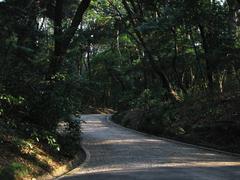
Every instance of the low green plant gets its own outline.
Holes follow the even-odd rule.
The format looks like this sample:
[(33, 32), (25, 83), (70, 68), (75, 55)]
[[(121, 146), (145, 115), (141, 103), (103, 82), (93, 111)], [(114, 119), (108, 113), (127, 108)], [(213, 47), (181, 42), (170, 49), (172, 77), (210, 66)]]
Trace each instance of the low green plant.
[(22, 178), (28, 175), (30, 172), (29, 168), (23, 164), (14, 162), (12, 163), (6, 167), (1, 169), (0, 172), (0, 179), (5, 180), (14, 180), (20, 178)]
[(20, 150), (23, 149), (33, 150), (33, 144), (29, 141), (23, 139), (15, 138), (13, 142), (13, 144), (15, 144)]
[(49, 131), (36, 131), (36, 130), (31, 133), (31, 138), (38, 143), (43, 143), (47, 144), (50, 148), (51, 149), (54, 151), (60, 151), (60, 146), (57, 140), (57, 134)]
[(58, 142), (61, 148), (61, 153), (67, 156), (72, 157), (77, 153), (79, 152), (80, 144), (80, 138), (81, 128), (80, 123), (82, 123), (75, 119), (77, 118), (70, 117), (65, 121), (67, 121), (68, 127), (66, 130), (67, 131), (63, 134), (59, 134), (58, 138)]
[(146, 110), (144, 111), (149, 111), (153, 108), (157, 106), (161, 103), (161, 96), (164, 96), (161, 94), (157, 96), (156, 96), (152, 90), (148, 89), (144, 89), (143, 91), (138, 98), (137, 98), (132, 101), (131, 102), (131, 106), (134, 108), (138, 108)]

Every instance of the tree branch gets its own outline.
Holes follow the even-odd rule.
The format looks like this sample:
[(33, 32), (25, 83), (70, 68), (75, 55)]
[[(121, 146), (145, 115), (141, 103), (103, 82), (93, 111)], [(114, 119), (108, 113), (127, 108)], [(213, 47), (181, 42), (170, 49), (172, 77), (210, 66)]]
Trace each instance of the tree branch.
[(69, 46), (74, 35), (78, 28), (78, 27), (82, 21), (83, 16), (88, 7), (89, 7), (91, 0), (82, 0), (77, 10), (70, 26), (67, 30), (64, 36), (63, 44), (63, 48), (64, 54), (67, 50), (67, 49)]

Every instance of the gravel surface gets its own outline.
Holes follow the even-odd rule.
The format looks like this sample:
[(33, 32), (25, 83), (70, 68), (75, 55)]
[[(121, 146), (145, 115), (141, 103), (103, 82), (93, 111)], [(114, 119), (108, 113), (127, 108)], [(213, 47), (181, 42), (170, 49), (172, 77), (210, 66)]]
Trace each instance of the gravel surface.
[(107, 115), (85, 115), (81, 117), (86, 123), (83, 124), (83, 144), (88, 151), (89, 151), (90, 157), (83, 166), (75, 169), (64, 176), (57, 179), (61, 180), (136, 180), (218, 180), (240, 180), (240, 158), (234, 157), (181, 144), (167, 141), (152, 137), (122, 128), (107, 121)]

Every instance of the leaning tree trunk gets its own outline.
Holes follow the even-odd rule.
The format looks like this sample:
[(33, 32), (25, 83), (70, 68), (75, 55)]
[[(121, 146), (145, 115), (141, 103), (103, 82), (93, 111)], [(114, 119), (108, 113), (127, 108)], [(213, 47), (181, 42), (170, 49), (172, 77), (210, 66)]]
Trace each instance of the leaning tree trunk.
[(64, 34), (62, 30), (63, 9), (63, 0), (56, 0), (55, 10), (54, 25), (54, 30), (55, 46), (54, 53), (49, 66), (48, 74), (48, 78), (52, 78), (60, 69), (64, 61), (64, 57), (66, 54), (70, 44), (74, 36), (74, 35), (83, 19), (83, 16), (88, 7), (89, 7), (91, 0), (82, 0), (77, 9), (70, 26), (66, 31)]
[[(174, 90), (167, 76), (163, 70), (156, 64), (154, 57), (151, 51), (148, 47), (141, 33), (136, 29), (137, 25), (137, 19), (133, 17), (132, 11), (127, 1), (126, 0), (122, 0), (123, 5), (127, 12), (129, 17), (129, 20), (132, 26), (133, 26), (134, 32), (136, 35), (137, 42), (143, 49), (149, 61), (150, 65), (152, 69), (155, 73), (160, 79), (162, 81), (163, 87), (167, 91), (170, 98), (175, 100), (179, 101), (180, 99), (176, 92)], [(130, 1), (131, 5), (133, 2), (134, 1)], [(138, 18), (142, 19), (141, 17)]]

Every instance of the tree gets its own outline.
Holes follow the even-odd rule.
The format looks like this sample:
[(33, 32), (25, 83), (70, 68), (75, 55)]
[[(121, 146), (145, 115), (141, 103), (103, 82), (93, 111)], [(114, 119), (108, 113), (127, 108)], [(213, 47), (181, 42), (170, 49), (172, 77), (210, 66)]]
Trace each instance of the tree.
[(82, 0), (78, 7), (76, 12), (72, 20), (71, 24), (68, 28), (64, 34), (63, 31), (62, 27), (63, 13), (63, 0), (56, 0), (55, 10), (54, 21), (54, 27), (55, 45), (54, 56), (51, 61), (48, 74), (49, 77), (56, 74), (61, 66), (63, 62), (63, 59), (66, 54), (70, 44), (79, 26), (82, 21), (83, 15), (86, 10), (90, 4), (91, 0)]

